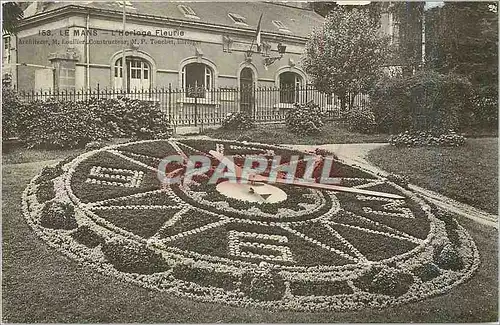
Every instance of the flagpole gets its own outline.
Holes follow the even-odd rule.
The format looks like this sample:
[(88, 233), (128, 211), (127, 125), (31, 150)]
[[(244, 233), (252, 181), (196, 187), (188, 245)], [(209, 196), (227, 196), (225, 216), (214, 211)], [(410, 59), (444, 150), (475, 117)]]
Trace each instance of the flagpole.
[(263, 13), (261, 13), (257, 27), (256, 33), (256, 37), (253, 38), (252, 41), (249, 51), (252, 51), (253, 45), (255, 41), (255, 40), (258, 36), (258, 35), (260, 32), (261, 18), (262, 20)]
[(126, 47), (125, 38), (126, 18), (125, 1), (122, 1), (123, 6), (122, 17), (123, 24), (122, 45), (122, 89), (125, 89), (126, 93), (128, 91), (127, 82), (127, 76), (126, 55)]

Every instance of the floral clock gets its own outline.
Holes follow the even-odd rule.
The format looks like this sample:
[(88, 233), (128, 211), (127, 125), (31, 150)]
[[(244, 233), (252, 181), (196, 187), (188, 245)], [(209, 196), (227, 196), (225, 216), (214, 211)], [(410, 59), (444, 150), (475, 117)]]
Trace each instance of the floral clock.
[[(475, 244), (466, 231), (447, 213), (439, 210), (400, 185), (334, 158), (328, 177), (336, 178), (343, 190), (280, 183), (250, 182), (239, 187), (223, 179), (213, 184), (209, 181), (220, 159), (213, 155), (214, 149), (221, 155), (233, 157), (236, 167), (241, 166), (246, 157), (255, 156), (271, 161), (278, 156), (286, 163), (298, 155), (296, 177), (305, 172), (307, 154), (282, 147), (237, 141), (169, 139), (130, 143), (102, 148), (46, 168), (30, 182), (23, 195), (23, 208), (27, 221), (42, 239), (65, 255), (101, 272), (152, 289), (169, 292), (179, 296), (202, 301), (279, 310), (312, 311), (341, 311), (372, 307), (385, 307), (418, 300), (445, 292), (467, 280), (478, 267), (479, 257)], [(213, 165), (206, 173), (194, 176), (190, 182), (162, 183), (157, 172), (164, 158), (173, 155), (187, 157), (195, 155), (208, 157)], [(185, 169), (185, 164), (178, 162), (165, 165), (166, 171)], [(327, 159), (325, 153), (315, 152), (317, 166), (324, 166)], [(311, 176), (319, 178), (317, 167)]]

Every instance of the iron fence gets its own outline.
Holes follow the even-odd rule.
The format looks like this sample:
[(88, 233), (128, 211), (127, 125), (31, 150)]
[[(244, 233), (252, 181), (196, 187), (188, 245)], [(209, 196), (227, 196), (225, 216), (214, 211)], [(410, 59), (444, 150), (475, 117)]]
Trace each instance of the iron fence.
[[(277, 123), (284, 122), (287, 111), (293, 107), (295, 102), (303, 104), (310, 102), (317, 104), (320, 110), (330, 119), (339, 119), (341, 115), (341, 108), (340, 99), (335, 95), (331, 95), (319, 92), (311, 85), (292, 87), (254, 87), (250, 86), (241, 88), (231, 87), (221, 87), (216, 89), (196, 88), (183, 89), (168, 87), (145, 89), (133, 89), (128, 91), (117, 89), (103, 89), (98, 87), (92, 90), (28, 91), (18, 91), (20, 98), (27, 101), (54, 99), (68, 101), (87, 101), (91, 99), (129, 98), (157, 102), (162, 111), (174, 126), (195, 126), (199, 127), (220, 125), (223, 120), (231, 113), (244, 112), (248, 113), (256, 123)], [(366, 106), (368, 96), (361, 94), (354, 98), (354, 105), (362, 108)]]

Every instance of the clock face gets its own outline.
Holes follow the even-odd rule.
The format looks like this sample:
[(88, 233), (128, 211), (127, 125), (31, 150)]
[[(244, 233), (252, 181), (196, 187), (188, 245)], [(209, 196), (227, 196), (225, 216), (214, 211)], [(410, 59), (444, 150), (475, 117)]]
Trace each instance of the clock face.
[[(181, 140), (171, 139), (117, 145), (86, 153), (69, 162), (52, 178), (43, 173), (30, 184), (25, 192), (24, 205), (27, 221), (48, 243), (66, 254), (102, 271), (141, 285), (204, 301), (287, 310), (349, 310), (367, 307), (383, 307), (425, 298), (448, 290), (470, 276), (478, 265), (478, 255), (474, 243), (464, 229), (445, 213), (427, 204), (413, 193), (380, 177), (335, 159), (325, 174), (350, 191), (315, 188), (282, 182), (235, 182), (224, 174), (214, 181), (217, 171), (231, 172), (231, 168), (219, 169), (221, 162), (210, 150), (231, 158), (236, 169), (244, 167), (249, 158), (260, 160), (259, 174), (267, 178), (273, 171), (272, 165), (297, 166), (292, 176), (320, 182), (329, 157), (308, 154), (281, 147), (242, 142), (217, 140)], [(192, 176), (190, 181), (182, 181), (190, 170), (185, 160), (164, 164), (165, 158), (176, 155), (185, 158), (200, 156), (209, 162), (206, 171)], [(180, 182), (166, 183), (159, 172), (180, 177)], [(48, 184), (53, 184), (52, 195), (45, 193)], [(287, 174), (278, 172), (277, 179), (285, 180)]]

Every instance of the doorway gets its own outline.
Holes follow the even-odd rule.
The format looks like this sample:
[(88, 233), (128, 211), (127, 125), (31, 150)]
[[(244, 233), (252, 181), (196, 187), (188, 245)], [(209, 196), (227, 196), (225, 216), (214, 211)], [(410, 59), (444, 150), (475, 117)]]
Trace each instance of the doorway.
[(240, 111), (248, 114), (253, 117), (254, 107), (255, 102), (253, 72), (250, 68), (246, 67), (241, 70), (240, 75)]

